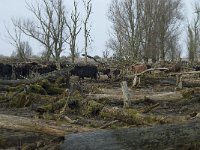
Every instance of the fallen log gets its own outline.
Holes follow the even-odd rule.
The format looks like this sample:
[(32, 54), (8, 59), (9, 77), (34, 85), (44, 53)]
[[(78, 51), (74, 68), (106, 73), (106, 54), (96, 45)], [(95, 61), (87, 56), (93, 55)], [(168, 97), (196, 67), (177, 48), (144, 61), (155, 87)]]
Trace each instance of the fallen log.
[(100, 127), (100, 129), (104, 129), (114, 124), (119, 122), (119, 120), (115, 120), (113, 121), (108, 123)]
[(108, 118), (121, 121), (122, 122), (127, 123), (133, 125), (145, 125), (154, 124), (159, 122), (164, 119), (161, 117), (151, 116), (145, 115), (134, 109), (124, 109), (116, 107), (104, 107), (101, 111), (100, 113), (101, 117), (106, 118)]
[(167, 68), (151, 68), (149, 69), (148, 69), (140, 73), (137, 73), (133, 75), (127, 77), (130, 79), (134, 78), (133, 79), (133, 82), (132, 87), (138, 87), (136, 86), (140, 85), (140, 76), (148, 72), (157, 71), (155, 70), (164, 71), (170, 70)]
[(183, 82), (183, 86), (186, 87), (191, 88), (196, 87), (200, 87), (200, 80), (197, 80), (193, 79), (195, 80), (189, 79), (185, 79), (181, 82)]
[(145, 96), (145, 98), (152, 99), (150, 100), (157, 101), (174, 101), (182, 99), (183, 97), (181, 93), (182, 92), (175, 91), (177, 92), (171, 92), (159, 94)]
[(108, 65), (107, 64), (98, 60), (95, 58), (89, 55), (82, 54), (82, 56), (85, 56), (91, 59), (92, 59), (96, 62), (104, 66)]
[(140, 76), (146, 73), (154, 71), (167, 71), (170, 69), (166, 68), (151, 68), (149, 69), (148, 69), (140, 73), (137, 73), (133, 75), (128, 75), (127, 78), (134, 78), (136, 76)]
[(189, 74), (187, 75), (192, 74), (200, 74), (200, 71), (188, 71), (190, 72), (185, 72), (175, 73), (171, 73), (167, 75), (169, 76), (173, 76), (180, 75), (184, 75)]
[(160, 105), (161, 104), (157, 103), (155, 104), (143, 109), (141, 112), (142, 113), (147, 113), (154, 109)]
[(114, 106), (122, 105), (124, 104), (123, 100), (122, 95), (118, 95), (102, 94), (90, 94), (86, 95), (87, 97), (87, 99), (92, 99), (100, 103), (101, 103), (109, 105), (116, 105)]
[(170, 69), (166, 68), (151, 68), (149, 69), (148, 69), (140, 73), (136, 74), (135, 75), (139, 76), (144, 74), (148, 72), (160, 70), (158, 71), (168, 71)]
[[(148, 94), (143, 93), (140, 95), (137, 94), (133, 95), (134, 94), (130, 92), (131, 95), (130, 100), (132, 101), (136, 101), (144, 99), (146, 99), (146, 98), (156, 102), (157, 101), (173, 101), (182, 99), (183, 97), (181, 93), (182, 92), (177, 91), (176, 92), (172, 92), (151, 94), (147, 93)], [(122, 93), (119, 95), (103, 94), (91, 94), (87, 95), (88, 100), (89, 99), (92, 99), (101, 103), (103, 103), (111, 105), (123, 105), (123, 102)]]
[(106, 94), (86, 94), (87, 98), (91, 98), (92, 100), (94, 98), (96, 100), (109, 99), (122, 100), (123, 99), (121, 93), (120, 95)]
[(163, 125), (159, 125), (151, 127), (133, 128), (121, 129), (106, 131), (102, 131), (82, 133), (74, 134), (65, 136), (65, 141), (60, 147), (61, 150), (89, 150), (87, 149), (94, 150), (103, 150), (101, 149), (108, 150), (141, 150), (149, 149), (147, 150), (164, 149), (168, 149), (173, 148), (177, 150), (182, 150), (184, 146), (188, 144), (197, 143), (200, 141), (200, 120), (194, 120), (183, 124)]
[(40, 133), (50, 135), (59, 136), (63, 136), (67, 134), (68, 133), (80, 132), (89, 131), (90, 129), (85, 128), (74, 125), (69, 124), (66, 126), (60, 126), (56, 125), (56, 123), (51, 121), (51, 122), (44, 121), (39, 119), (29, 118), (16, 116), (10, 115), (6, 115), (0, 114), (0, 128), (5, 129), (19, 130), (24, 131)]
[[(0, 91), (5, 91), (9, 89), (11, 87), (7, 85), (0, 85)], [(0, 79), (0, 81), (1, 81), (1, 80)]]

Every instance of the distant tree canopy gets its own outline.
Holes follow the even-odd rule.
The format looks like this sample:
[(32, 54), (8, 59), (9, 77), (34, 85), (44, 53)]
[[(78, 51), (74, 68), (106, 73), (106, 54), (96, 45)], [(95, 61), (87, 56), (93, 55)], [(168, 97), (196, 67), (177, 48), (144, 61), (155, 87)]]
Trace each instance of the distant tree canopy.
[(119, 58), (130, 62), (143, 61), (147, 62), (150, 58), (154, 62), (159, 61), (163, 62), (167, 59), (174, 61), (180, 56), (179, 37), (179, 30), (180, 24), (183, 18), (181, 13), (182, 5), (181, 0), (125, 0), (112, 0), (111, 4), (109, 8), (108, 17), (112, 24), (112, 28), (109, 41), (106, 43), (107, 47), (113, 51), (115, 58)]

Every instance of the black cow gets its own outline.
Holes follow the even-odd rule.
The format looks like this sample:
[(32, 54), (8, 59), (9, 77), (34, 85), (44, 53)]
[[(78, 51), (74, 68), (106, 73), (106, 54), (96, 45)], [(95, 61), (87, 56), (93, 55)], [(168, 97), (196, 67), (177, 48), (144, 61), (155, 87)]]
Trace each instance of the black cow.
[(3, 78), (3, 70), (4, 64), (2, 63), (0, 63), (0, 78)]
[(32, 73), (33, 71), (34, 73), (34, 69), (37, 64), (33, 63), (18, 63), (16, 64), (15, 64), (13, 68), (16, 80), (17, 79), (22, 79), (29, 78)]
[(105, 69), (102, 71), (103, 75), (107, 75), (109, 79), (111, 79), (113, 75), (115, 79), (116, 78), (117, 78), (120, 73), (120, 70), (118, 69), (110, 70), (112, 69)]
[(51, 64), (39, 64), (35, 65), (32, 69), (33, 72), (36, 73), (40, 74), (40, 75), (48, 73), (56, 70), (57, 68), (55, 64), (49, 63)]
[(98, 71), (97, 67), (92, 65), (88, 65), (80, 66), (77, 65), (70, 71), (71, 75), (79, 76), (77, 77), (84, 79), (84, 77), (86, 77), (97, 80), (98, 75)]
[(196, 71), (200, 71), (200, 66), (195, 66), (192, 68)]
[(119, 77), (117, 76), (120, 75), (120, 70), (118, 69), (113, 70), (113, 73), (112, 73), (114, 77), (115, 78)]
[(9, 64), (3, 64), (2, 71), (2, 75), (3, 79), (5, 79), (10, 80), (12, 76), (12, 66)]
[(110, 80), (112, 76), (111, 75), (111, 69), (105, 69), (102, 71), (103, 75), (107, 75)]
[(16, 79), (21, 79), (28, 78), (30, 75), (31, 71), (31, 67), (32, 67), (30, 63), (22, 63), (14, 65), (13, 69), (15, 74)]
[[(192, 68), (196, 71), (200, 71), (200, 66), (195, 66)], [(200, 78), (200, 73), (199, 76)]]
[[(57, 70), (57, 68), (56, 64), (51, 63), (47, 65), (48, 71), (49, 72), (51, 72)], [(62, 65), (61, 68), (63, 67)]]

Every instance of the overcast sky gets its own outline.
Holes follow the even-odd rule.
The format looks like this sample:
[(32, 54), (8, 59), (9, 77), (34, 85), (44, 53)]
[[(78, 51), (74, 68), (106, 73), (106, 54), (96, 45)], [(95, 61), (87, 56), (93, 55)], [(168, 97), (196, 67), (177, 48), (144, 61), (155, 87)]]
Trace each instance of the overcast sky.
[[(106, 14), (108, 10), (108, 7), (111, 1), (112, 0), (92, 0), (93, 4), (93, 12), (91, 20), (92, 20), (92, 35), (94, 41), (92, 45), (92, 47), (89, 51), (90, 56), (91, 55), (102, 55), (102, 50), (103, 52), (106, 48), (105, 47), (105, 43), (108, 38), (108, 32), (110, 25), (108, 20)], [(27, 10), (25, 2), (25, 0), (0, 0), (0, 50), (0, 54), (7, 55), (7, 56), (11, 54), (15, 49), (12, 45), (11, 46), (5, 36), (6, 35), (5, 26), (5, 25), (10, 27), (11, 23), (11, 18), (22, 18), (31, 17), (31, 13)], [(194, 0), (183, 0), (184, 2), (184, 14), (190, 17), (191, 19), (191, 2)], [(41, 52), (42, 48), (38, 43), (30, 39), (28, 39), (33, 50), (34, 54), (38, 54)], [(72, 4), (72, 0), (64, 0), (66, 4), (66, 6), (68, 10), (71, 8)], [(80, 51), (83, 48), (81, 44), (78, 43)], [(78, 0), (80, 4), (82, 0)], [(33, 0), (26, 0), (31, 2)], [(68, 52), (63, 53), (67, 55)], [(184, 36), (182, 41), (184, 41)], [(185, 56), (185, 54), (182, 55)]]

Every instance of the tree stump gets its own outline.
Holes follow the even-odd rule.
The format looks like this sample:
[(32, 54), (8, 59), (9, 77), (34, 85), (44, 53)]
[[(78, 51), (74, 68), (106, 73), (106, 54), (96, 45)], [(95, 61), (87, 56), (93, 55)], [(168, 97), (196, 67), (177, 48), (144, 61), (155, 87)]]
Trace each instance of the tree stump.
[(130, 95), (128, 89), (127, 82), (125, 81), (124, 80), (121, 84), (123, 94), (124, 106), (122, 107), (127, 108), (129, 108), (131, 104), (130, 99)]
[(133, 81), (132, 87), (135, 87), (139, 85), (140, 83), (140, 77), (139, 77), (136, 75), (135, 74)]
[(182, 89), (183, 88), (182, 77), (180, 74), (178, 75), (176, 75), (176, 84), (177, 88)]

